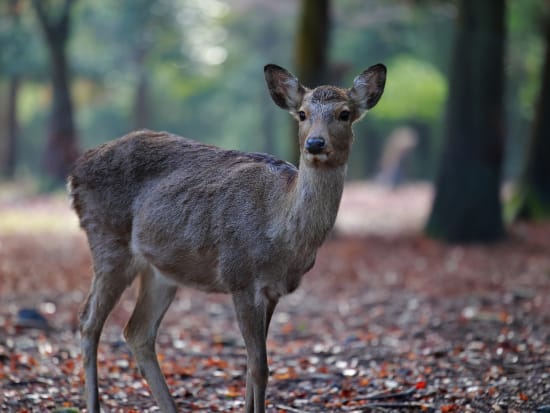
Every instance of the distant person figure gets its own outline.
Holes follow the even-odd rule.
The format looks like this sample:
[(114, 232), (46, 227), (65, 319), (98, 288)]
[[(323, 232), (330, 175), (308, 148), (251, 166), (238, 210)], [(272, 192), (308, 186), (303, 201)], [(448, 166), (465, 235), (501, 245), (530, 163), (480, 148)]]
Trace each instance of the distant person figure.
[(388, 139), (381, 156), (379, 167), (379, 171), (376, 176), (376, 182), (394, 188), (403, 182), (406, 176), (404, 169), (404, 163), (405, 159), (412, 151), (416, 147), (418, 140), (417, 132), (413, 128), (407, 127), (401, 127), (393, 130)]

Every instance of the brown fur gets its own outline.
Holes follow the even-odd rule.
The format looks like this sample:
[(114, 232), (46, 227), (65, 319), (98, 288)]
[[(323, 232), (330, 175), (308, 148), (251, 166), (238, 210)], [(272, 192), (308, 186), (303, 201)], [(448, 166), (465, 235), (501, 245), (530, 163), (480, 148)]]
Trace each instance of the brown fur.
[[(386, 69), (377, 65), (357, 78), (351, 90), (325, 86), (310, 91), (301, 85), (289, 72), (269, 64), (265, 69), (267, 83), (275, 102), (295, 115), (301, 111), (307, 113), (306, 120), (300, 122), (299, 139), (301, 152), (300, 169), (269, 155), (225, 150), (163, 132), (137, 131), (88, 151), (78, 160), (69, 180), (69, 191), (82, 227), (87, 233), (94, 264), (94, 280), (81, 314), (82, 344), (89, 412), (99, 412), (97, 380), (97, 345), (104, 321), (123, 291), (140, 274), (140, 291), (136, 308), (125, 330), (125, 336), (162, 411), (174, 413), (175, 407), (157, 362), (154, 347), (158, 326), (179, 285), (231, 294), (248, 353), (246, 408), (247, 413), (263, 413), (265, 409), (265, 392), (268, 371), (265, 342), (270, 319), (278, 299), (297, 288), (303, 275), (314, 264), (316, 252), (333, 226), (341, 197), (347, 161), (353, 137), (351, 126), (369, 106), (364, 101), (369, 99), (377, 101), (382, 92)], [(315, 155), (307, 152), (303, 143), (311, 136), (322, 137), (328, 143), (323, 152)], [(345, 109), (354, 115), (347, 121), (339, 120), (339, 113)], [(365, 88), (365, 73), (371, 79)]]

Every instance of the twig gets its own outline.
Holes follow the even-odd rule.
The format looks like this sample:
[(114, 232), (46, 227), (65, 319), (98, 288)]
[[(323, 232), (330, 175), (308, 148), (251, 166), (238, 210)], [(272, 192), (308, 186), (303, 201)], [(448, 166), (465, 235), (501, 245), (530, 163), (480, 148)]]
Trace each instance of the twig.
[[(432, 412), (434, 411), (433, 407), (425, 404), (416, 402), (402, 403), (389, 403), (379, 402), (377, 403), (371, 403), (361, 406), (360, 410), (376, 408), (388, 408), (395, 409), (416, 408), (424, 410), (422, 411)], [(354, 410), (358, 410), (355, 407)]]
[(307, 413), (306, 411), (297, 409), (289, 406), (279, 404), (275, 406), (279, 409), (285, 410), (289, 412), (296, 413)]
[(401, 392), (391, 393), (377, 393), (369, 395), (359, 396), (352, 400), (374, 400), (397, 399), (401, 399), (409, 397), (413, 395), (416, 391), (416, 387), (412, 387), (407, 390)]

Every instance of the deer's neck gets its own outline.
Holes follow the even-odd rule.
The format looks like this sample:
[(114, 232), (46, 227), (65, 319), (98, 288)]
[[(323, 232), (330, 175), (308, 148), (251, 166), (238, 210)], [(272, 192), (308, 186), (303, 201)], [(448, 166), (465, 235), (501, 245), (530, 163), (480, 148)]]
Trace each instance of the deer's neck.
[(302, 162), (298, 175), (296, 184), (290, 194), (290, 212), (286, 219), (293, 231), (297, 241), (305, 247), (318, 248), (324, 240), (334, 224), (341, 199), (346, 171), (346, 165), (333, 168), (316, 168), (307, 166)]

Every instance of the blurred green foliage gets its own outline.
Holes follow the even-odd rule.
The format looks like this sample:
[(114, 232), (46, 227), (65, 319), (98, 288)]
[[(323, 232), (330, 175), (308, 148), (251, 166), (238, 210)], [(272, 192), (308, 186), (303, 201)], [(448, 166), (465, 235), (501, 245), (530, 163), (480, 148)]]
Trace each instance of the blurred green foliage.
[[(292, 55), (298, 1), (242, 0), (78, 0), (73, 11), (69, 55), (72, 72), (72, 89), (81, 148), (87, 148), (129, 132), (136, 126), (135, 103), (138, 85), (146, 79), (147, 127), (165, 130), (217, 145), (252, 151), (269, 151), (284, 159), (291, 144), (288, 116), (271, 103), (264, 85), (262, 65), (272, 62), (292, 69)], [(357, 140), (350, 167), (351, 178), (361, 178), (374, 173), (387, 136), (397, 127), (411, 126), (419, 133), (418, 150), (413, 151), (411, 173), (413, 177), (428, 178), (432, 176), (443, 123), (449, 59), (452, 46), (455, 7), (453, 1), (364, 0), (332, 0), (330, 50), (331, 72), (334, 83), (349, 86), (354, 76), (373, 63), (384, 62), (388, 67), (387, 89), (380, 103), (356, 129)], [(6, 84), (12, 75), (22, 78), (18, 104), (19, 140), (18, 171), (19, 175), (40, 173), (40, 155), (44, 144), (47, 118), (51, 102), (47, 56), (29, 0), (7, 0), (0, 5), (0, 101), (5, 102)], [(508, 128), (507, 176), (515, 175), (518, 171), (533, 111), (540, 73), (542, 44), (538, 19), (544, 0), (510, 0), (508, 9), (507, 100)], [(9, 4), (17, 4), (17, 10), (10, 9)]]
[(445, 76), (428, 62), (408, 55), (399, 55), (389, 60), (388, 65), (391, 69), (391, 79), (384, 92), (384, 98), (372, 115), (379, 118), (396, 121), (407, 119), (415, 119), (430, 122), (434, 122), (440, 119), (447, 92), (447, 85)]

